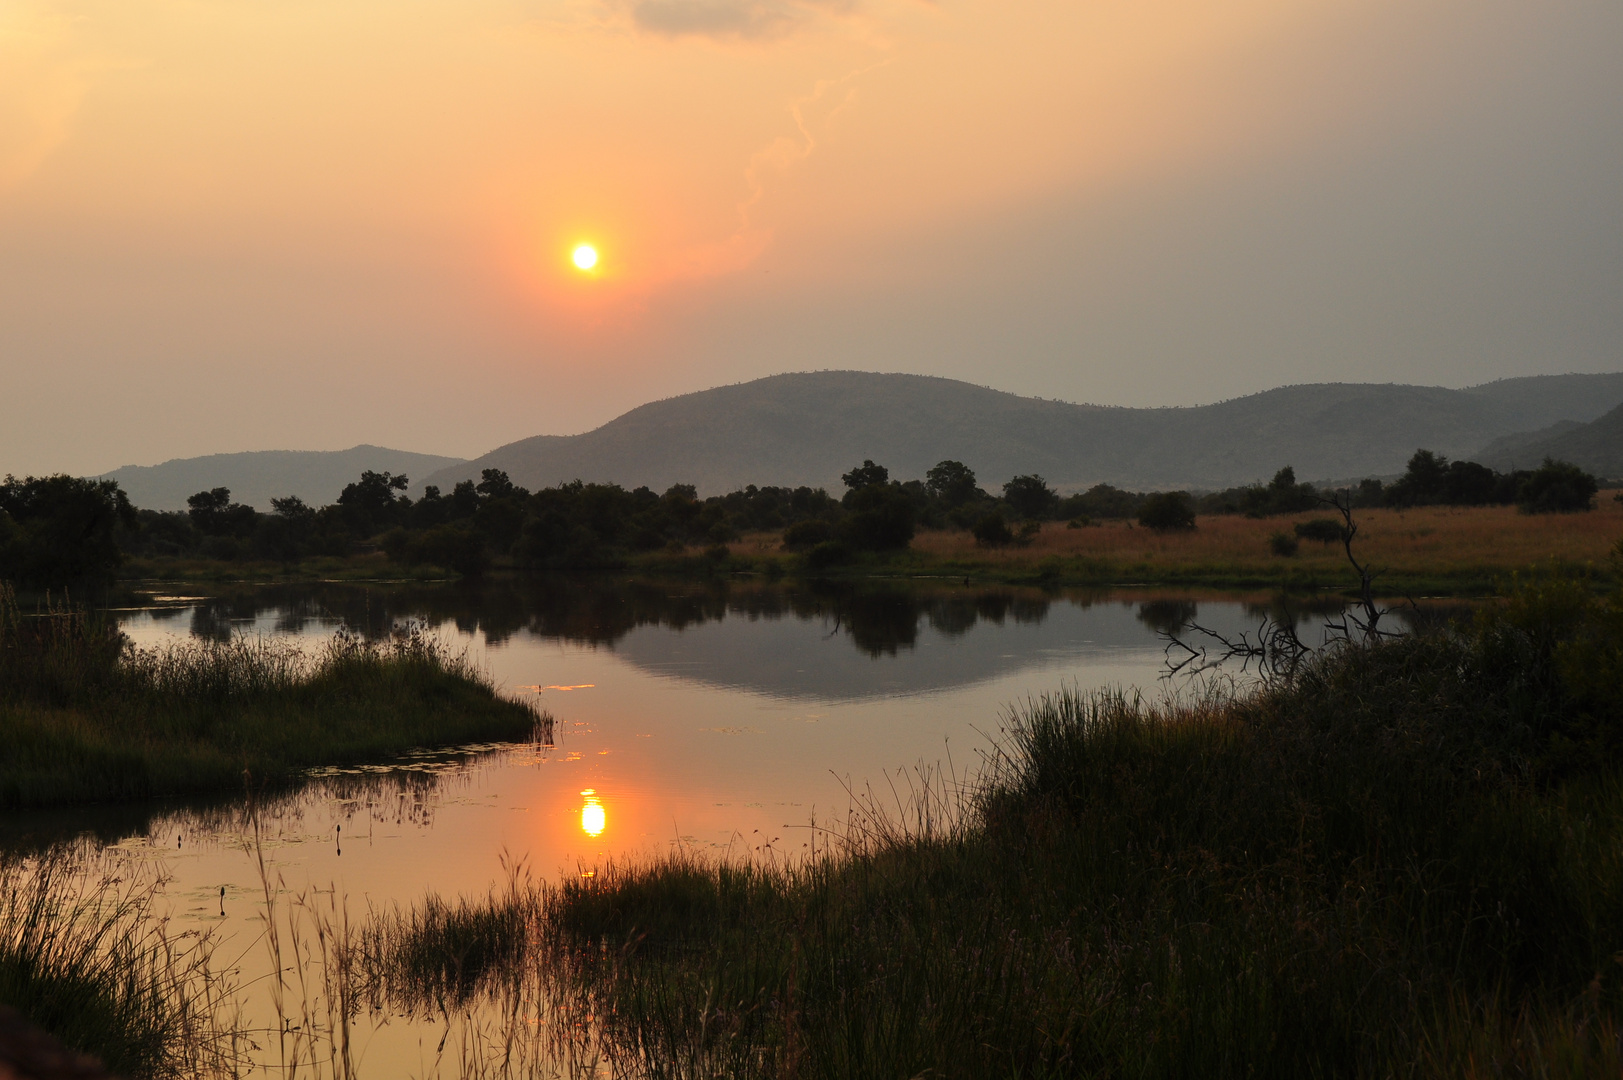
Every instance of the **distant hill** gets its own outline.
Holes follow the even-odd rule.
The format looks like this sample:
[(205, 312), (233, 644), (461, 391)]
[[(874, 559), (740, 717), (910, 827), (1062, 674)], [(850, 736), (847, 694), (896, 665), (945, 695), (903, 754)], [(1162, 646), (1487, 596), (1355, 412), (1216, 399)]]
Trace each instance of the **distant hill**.
[(413, 479), (459, 464), (461, 459), (361, 445), (343, 451), (268, 451), (221, 454), (171, 460), (155, 466), (126, 466), (102, 475), (118, 481), (136, 507), (158, 510), (185, 510), (188, 496), (218, 486), (230, 488), (234, 500), (269, 512), (271, 498), (297, 495), (315, 507), (333, 502), (345, 485), (357, 479), (364, 470), (401, 472)]
[(1106, 407), (1027, 398), (949, 379), (912, 375), (835, 371), (779, 375), (645, 404), (584, 435), (531, 437), (420, 478), (444, 488), (494, 467), (531, 489), (579, 479), (663, 489), (676, 482), (694, 483), (707, 495), (751, 484), (808, 485), (838, 489), (840, 474), (867, 457), (889, 467), (896, 478), (917, 478), (942, 458), (962, 460), (991, 488), (1017, 474), (1036, 472), (1065, 491), (1103, 481), (1129, 487), (1215, 488), (1269, 478), (1280, 465), (1292, 464), (1302, 479), (1399, 473), (1417, 446), (1465, 457), (1495, 438), (1567, 421), (1588, 422), (1623, 401), (1623, 374), (1545, 376), (1501, 381), (1461, 390), (1388, 384), (1316, 384), (1285, 387), (1206, 406), (1154, 409)]
[(1508, 436), (1494, 441), (1472, 457), (1476, 460), (1501, 470), (1536, 467), (1545, 457), (1571, 462), (1603, 478), (1623, 478), (1623, 404), (1587, 424), (1560, 423), (1538, 431)]

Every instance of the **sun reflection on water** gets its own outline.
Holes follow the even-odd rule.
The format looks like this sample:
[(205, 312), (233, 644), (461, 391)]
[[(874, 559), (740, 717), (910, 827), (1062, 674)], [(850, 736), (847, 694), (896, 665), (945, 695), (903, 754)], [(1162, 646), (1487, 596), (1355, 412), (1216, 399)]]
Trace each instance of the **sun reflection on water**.
[(606, 813), (604, 808), (593, 789), (586, 789), (581, 792), (586, 801), (581, 810), (580, 822), (582, 830), (589, 836), (598, 837), (606, 828)]

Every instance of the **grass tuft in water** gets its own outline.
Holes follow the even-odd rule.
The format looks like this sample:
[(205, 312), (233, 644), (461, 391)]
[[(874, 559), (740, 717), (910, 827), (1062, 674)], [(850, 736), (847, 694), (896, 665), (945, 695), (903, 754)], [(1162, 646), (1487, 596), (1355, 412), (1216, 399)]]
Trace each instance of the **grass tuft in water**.
[(529, 738), (546, 734), (552, 719), (537, 707), (502, 696), (486, 673), (417, 628), (378, 643), (341, 631), (315, 656), (275, 639), (241, 638), (226, 642), (189, 642), (158, 649), (133, 648), (113, 625), (80, 609), (57, 605), (35, 616), (22, 615), (7, 585), (0, 583), (0, 743), (8, 748), (0, 763), (0, 807), (31, 806), (224, 790), (287, 780), (306, 767), (380, 760), (417, 747)]

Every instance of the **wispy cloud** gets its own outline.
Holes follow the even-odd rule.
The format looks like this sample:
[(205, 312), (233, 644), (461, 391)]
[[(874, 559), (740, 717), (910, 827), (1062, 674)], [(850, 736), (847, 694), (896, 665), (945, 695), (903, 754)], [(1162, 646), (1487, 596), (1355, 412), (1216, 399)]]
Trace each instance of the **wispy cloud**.
[(668, 37), (697, 36), (725, 39), (763, 40), (787, 36), (821, 16), (843, 14), (855, 8), (855, 0), (635, 0), (631, 7), (632, 22), (642, 31)]

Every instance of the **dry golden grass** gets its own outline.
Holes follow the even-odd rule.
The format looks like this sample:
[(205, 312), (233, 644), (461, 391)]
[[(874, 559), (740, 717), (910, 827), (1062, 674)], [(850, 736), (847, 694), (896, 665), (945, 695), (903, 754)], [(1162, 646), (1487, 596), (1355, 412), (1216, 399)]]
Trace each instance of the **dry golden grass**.
[[(1351, 577), (1341, 546), (1302, 541), (1297, 556), (1281, 557), (1270, 553), (1269, 537), (1276, 532), (1293, 533), (1293, 524), (1329, 514), (1319, 512), (1260, 519), (1232, 516), (1200, 517), (1193, 533), (1158, 533), (1125, 521), (1102, 522), (1082, 529), (1050, 522), (1026, 545), (992, 549), (979, 546), (966, 531), (924, 531), (914, 539), (911, 552), (893, 569), (926, 572), (932, 569), (1014, 577), (1043, 568), (1056, 580), (1232, 585), (1284, 581), (1293, 584), (1348, 585)], [(1513, 507), (1428, 507), (1405, 510), (1373, 509), (1356, 511), (1359, 532), (1354, 550), (1383, 574), (1376, 585), (1390, 589), (1482, 589), (1499, 576), (1553, 561), (1567, 567), (1606, 567), (1610, 553), (1623, 537), (1623, 505), (1608, 491), (1600, 493), (1593, 512), (1567, 515), (1523, 515)], [(757, 557), (778, 550), (775, 537), (750, 536), (732, 546), (735, 555)]]

